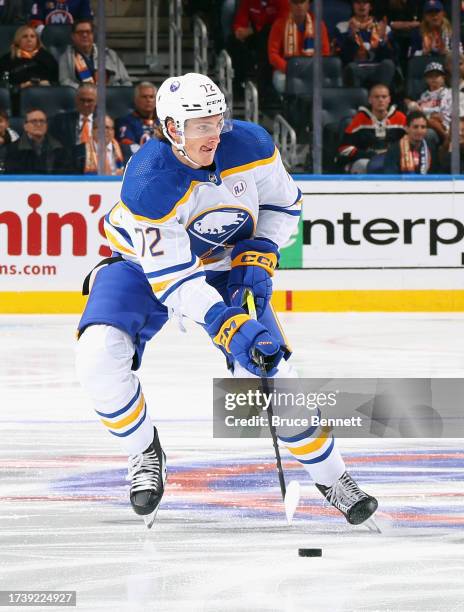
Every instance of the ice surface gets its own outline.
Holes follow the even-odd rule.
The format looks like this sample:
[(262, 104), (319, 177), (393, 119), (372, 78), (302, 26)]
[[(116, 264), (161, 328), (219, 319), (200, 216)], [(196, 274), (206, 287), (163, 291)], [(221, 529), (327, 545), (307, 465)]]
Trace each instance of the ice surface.
[[(151, 416), (157, 422), (168, 459), (169, 476), (166, 494), (153, 529), (149, 532), (127, 504), (126, 461), (115, 441), (102, 429), (78, 385), (73, 370), (74, 316), (1, 316), (0, 321), (0, 577), (0, 590), (77, 590), (77, 610), (154, 611), (328, 611), (398, 611), (443, 612), (464, 610), (464, 452), (462, 440), (340, 440), (349, 470), (380, 502), (378, 521), (384, 533), (370, 534), (365, 527), (349, 527), (324, 501), (298, 465), (285, 454), (284, 464), (288, 479), (297, 478), (302, 482), (302, 500), (292, 525), (287, 526), (273, 463), (272, 445), (268, 440), (218, 440), (212, 438), (212, 378), (224, 376), (222, 360), (201, 330), (191, 326), (186, 336), (170, 323), (147, 349), (141, 376)], [(460, 315), (290, 314), (280, 317), (295, 350), (295, 366), (304, 376), (367, 376), (462, 377), (464, 370), (464, 317)], [(322, 547), (323, 558), (299, 558), (297, 552), (300, 547)]]

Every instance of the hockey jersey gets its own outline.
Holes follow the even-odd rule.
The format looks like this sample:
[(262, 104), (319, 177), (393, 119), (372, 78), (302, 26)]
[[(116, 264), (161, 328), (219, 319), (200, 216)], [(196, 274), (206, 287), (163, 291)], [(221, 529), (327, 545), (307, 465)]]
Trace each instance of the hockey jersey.
[(282, 246), (295, 230), (301, 211), (301, 193), (285, 169), (272, 139), (264, 129), (254, 124), (234, 120), (232, 131), (223, 134), (215, 155), (214, 164), (208, 168), (193, 169), (179, 161), (174, 154), (170, 144), (153, 139), (147, 142), (131, 159), (126, 168), (121, 193), (121, 199), (105, 217), (105, 231), (112, 250), (142, 267), (157, 299), (173, 311), (201, 323), (210, 307), (222, 299), (217, 291), (207, 283), (207, 275), (230, 269), (230, 253), (236, 242), (256, 236), (268, 238)]
[(89, 0), (38, 0), (32, 4), (30, 18), (31, 25), (35, 27), (40, 24), (71, 24), (77, 19), (93, 19), (93, 14)]

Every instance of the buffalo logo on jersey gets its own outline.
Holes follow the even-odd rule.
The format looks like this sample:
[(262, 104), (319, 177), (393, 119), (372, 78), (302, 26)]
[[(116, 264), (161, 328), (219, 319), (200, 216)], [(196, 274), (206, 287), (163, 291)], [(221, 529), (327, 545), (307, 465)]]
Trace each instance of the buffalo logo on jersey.
[(253, 218), (247, 210), (231, 206), (224, 206), (202, 212), (189, 222), (187, 229), (190, 238), (192, 251), (202, 259), (221, 255), (226, 248), (233, 247), (236, 243), (253, 235), (255, 223)]

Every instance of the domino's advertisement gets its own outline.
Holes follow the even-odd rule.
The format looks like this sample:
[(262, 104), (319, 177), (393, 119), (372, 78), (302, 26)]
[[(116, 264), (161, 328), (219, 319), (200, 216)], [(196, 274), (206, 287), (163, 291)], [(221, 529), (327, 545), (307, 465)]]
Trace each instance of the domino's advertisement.
[[(464, 263), (464, 181), (443, 180), (427, 181), (379, 181), (303, 180), (295, 178), (304, 195), (303, 214), (298, 230), (289, 240), (282, 251), (281, 268), (299, 268), (336, 270), (369, 269), (375, 270), (396, 269), (450, 270), (461, 268)], [(79, 291), (83, 278), (96, 262), (110, 254), (103, 231), (103, 217), (119, 199), (120, 181), (102, 180), (72, 180), (40, 181), (24, 178), (20, 180), (1, 179), (0, 224), (0, 291)]]

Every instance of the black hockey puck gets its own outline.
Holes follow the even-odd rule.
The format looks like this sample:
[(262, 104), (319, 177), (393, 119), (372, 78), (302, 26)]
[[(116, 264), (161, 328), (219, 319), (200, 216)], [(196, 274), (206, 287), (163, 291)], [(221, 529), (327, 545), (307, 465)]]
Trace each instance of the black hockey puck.
[(321, 557), (322, 555), (322, 549), (320, 548), (299, 548), (298, 551), (298, 555), (301, 557)]

